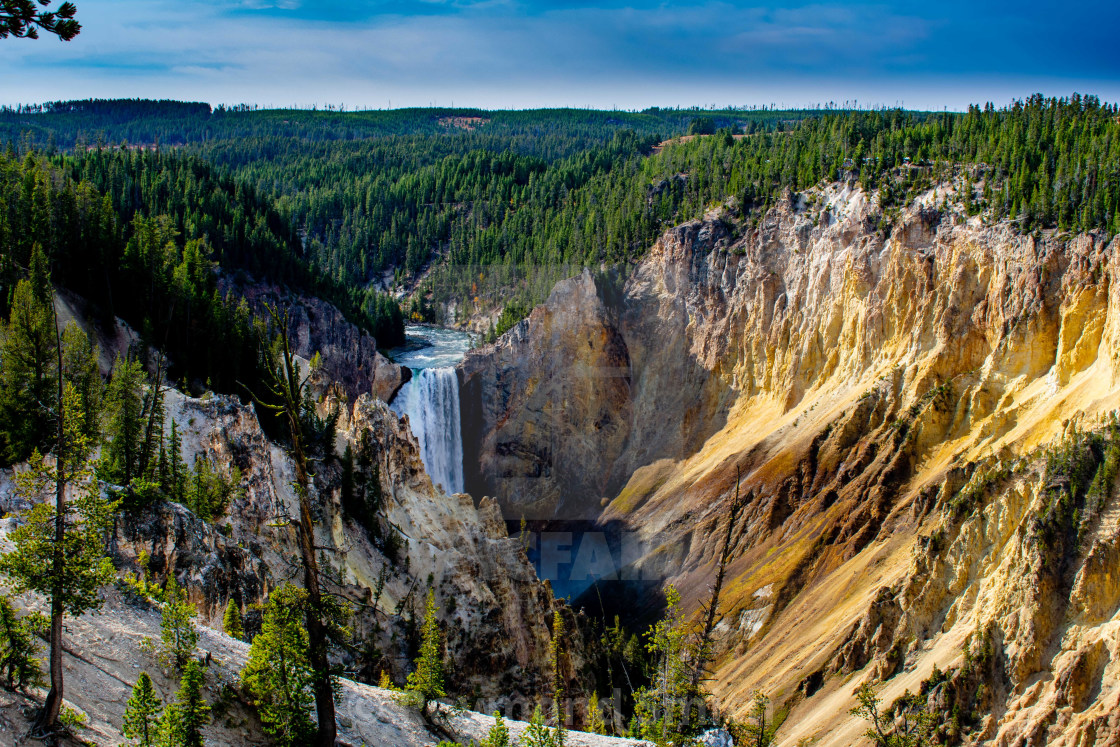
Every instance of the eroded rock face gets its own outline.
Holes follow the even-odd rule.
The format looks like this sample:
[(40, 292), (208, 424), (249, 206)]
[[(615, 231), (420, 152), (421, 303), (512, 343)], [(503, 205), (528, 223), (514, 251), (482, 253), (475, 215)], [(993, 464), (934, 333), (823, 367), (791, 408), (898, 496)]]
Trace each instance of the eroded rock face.
[[(492, 705), (535, 696), (547, 682), (545, 675), (553, 599), (534, 571), (517, 540), (507, 536), (496, 505), (486, 500), (477, 509), (468, 495), (447, 496), (434, 487), (424, 471), (417, 444), (407, 427), (380, 400), (364, 394), (344, 413), (338, 435), (338, 454), (346, 444), (373, 443), (386, 532), (391, 525), (402, 541), (395, 561), (372, 535), (344, 512), (340, 496), (341, 464), (330, 458), (317, 462), (315, 480), (316, 545), (323, 548), (326, 574), (339, 580), (338, 591), (356, 605), (353, 627), (363, 643), (381, 651), (376, 667), (387, 667), (400, 682), (410, 667), (406, 617), (421, 616), (429, 582), (441, 611), (450, 666), (449, 683), (457, 694), (476, 694)], [(151, 556), (149, 567), (158, 581), (174, 571), (206, 623), (219, 628), (223, 609), (231, 597), (244, 607), (264, 601), (272, 590), (286, 582), (300, 583), (297, 546), (288, 519), (297, 515), (293, 466), (286, 452), (264, 436), (253, 409), (229, 397), (189, 398), (171, 390), (167, 395), (168, 417), (176, 420), (183, 438), (183, 455), (189, 465), (197, 454), (205, 454), (224, 471), (236, 466), (242, 475), (238, 492), (225, 517), (210, 525), (180, 505), (162, 503), (120, 519), (113, 546), (125, 568), (137, 572), (136, 560), (142, 550)], [(581, 661), (578, 645), (573, 650), (573, 673)], [(346, 665), (371, 666), (371, 662), (345, 658)]]
[(614, 471), (614, 465), (626, 447), (631, 422), (631, 363), (628, 350), (609, 304), (601, 297), (599, 284), (587, 273), (557, 285), (548, 301), (493, 345), (470, 351), (459, 366), (465, 476), (468, 493), (496, 495), (508, 515), (547, 518), (561, 513), (567, 518), (594, 518), (600, 510), (600, 499), (618, 492), (628, 475)]
[[(549, 627), (555, 603), (546, 585), (540, 583), (517, 538), (508, 536), (496, 503), (484, 497), (477, 508), (469, 494), (444, 495), (425, 472), (416, 441), (403, 422), (380, 401), (362, 397), (354, 406), (344, 437), (354, 440), (364, 431), (378, 434), (382, 451), (386, 518), (402, 533), (407, 546), (409, 586), (386, 587), (387, 603), (396, 606), (428, 578), (433, 579), (436, 597), (448, 625), (447, 650), (455, 652), (455, 677), (491, 698), (525, 697), (549, 687), (546, 675)], [(577, 643), (567, 642), (575, 670), (583, 659)], [(363, 570), (356, 564), (346, 569), (360, 579)]]
[[(658, 293), (639, 269), (627, 282), (612, 276), (593, 277), (589, 272), (556, 285), (548, 301), (494, 344), (470, 351), (459, 366), (464, 435), (464, 460), (468, 491), (495, 495), (509, 516), (536, 519), (595, 520), (605, 504), (621, 490), (635, 469), (663, 458), (678, 459), (695, 452), (707, 437), (723, 426), (731, 390), (688, 350), (689, 300), (677, 295), (675, 287), (687, 285), (687, 278), (671, 278), (672, 290)], [(709, 248), (729, 244), (728, 232), (719, 223), (715, 227), (692, 225), (678, 229), (678, 240)]]
[[(846, 745), (858, 741), (867, 726), (847, 715), (851, 692), (862, 679), (883, 680), (887, 703), (907, 688), (914, 692), (936, 664), (944, 670), (962, 661), (966, 637), (983, 634), (997, 653), (986, 659), (985, 736), (1006, 745), (1025, 739), (1099, 745), (1120, 737), (1106, 719), (1069, 713), (1104, 714), (1117, 688), (1115, 642), (1106, 625), (1118, 612), (1106, 571), (1116, 551), (1112, 535), (1060, 551), (1062, 573), (1026, 531), (1043, 505), (1039, 485), (1022, 484), (986, 501), (990, 527), (950, 530), (946, 510), (986, 460), (1010, 461), (1117, 407), (1120, 313), (1115, 242), (1094, 237), (1023, 236), (1010, 227), (931, 208), (952, 195), (940, 188), (904, 210), (887, 237), (880, 229), (876, 197), (838, 185), (782, 201), (753, 228), (736, 228), (717, 213), (666, 232), (616, 293), (589, 274), (561, 285), (548, 303), (495, 345), (475, 351), (461, 364), (464, 397), (474, 400), (481, 434), (474, 471), (512, 519), (525, 504), (562, 518), (571, 493), (589, 508), (601, 492), (610, 499), (599, 521), (627, 526), (646, 543), (640, 565), (654, 577), (675, 582), (693, 608), (705, 597), (736, 486), (746, 500), (733, 531), (733, 554), (721, 603), (720, 652), (714, 690), (731, 712), (745, 713), (755, 687), (778, 694), (793, 707), (786, 737)], [(588, 370), (628, 365), (625, 386), (585, 386)], [(936, 697), (976, 695), (976, 669)]]
[(336, 307), (320, 299), (291, 294), (274, 286), (253, 285), (236, 288), (236, 292), (246, 298), (256, 313), (265, 315), (264, 305), (268, 303), (289, 311), (293, 328), (292, 337), (295, 354), (307, 360), (317, 353), (322, 357), (321, 375), (324, 381), (340, 386), (351, 401), (363, 394), (370, 394), (387, 403), (411, 376), (410, 369), (396, 365), (378, 352), (376, 340), (349, 322)]
[[(841, 683), (850, 674), (876, 682), (887, 702), (905, 691), (924, 691), (940, 712), (965, 714), (960, 723), (974, 743), (1099, 745), (1114, 744), (1120, 735), (1114, 715), (1117, 704), (1120, 644), (1115, 634), (1115, 616), (1120, 608), (1120, 590), (1104, 567), (1120, 536), (1115, 499), (1066, 493), (1062, 475), (1054, 472), (1043, 452), (1012, 460), (993, 458), (973, 466), (966, 482), (940, 494), (896, 582), (880, 587), (873, 603), (846, 634), (832, 667), (837, 677), (823, 682), (826, 693), (844, 692)], [(823, 704), (809, 699), (798, 704), (796, 713), (820, 731)], [(843, 740), (834, 731), (823, 741), (838, 744)], [(812, 732), (802, 727), (791, 735), (799, 738)], [(1074, 507), (1060, 508), (1062, 499), (1077, 503)], [(1063, 441), (1076, 440), (1076, 434), (1066, 433)]]

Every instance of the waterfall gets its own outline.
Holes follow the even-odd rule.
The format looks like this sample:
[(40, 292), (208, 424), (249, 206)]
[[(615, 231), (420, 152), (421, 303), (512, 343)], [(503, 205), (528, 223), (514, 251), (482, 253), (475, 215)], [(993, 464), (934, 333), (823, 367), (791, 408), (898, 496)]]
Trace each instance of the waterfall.
[(390, 407), (399, 415), (407, 415), (411, 429), (420, 446), (422, 460), (433, 482), (450, 495), (464, 491), (463, 465), (458, 380), (454, 368), (426, 368), (414, 371), (414, 376), (400, 391)]

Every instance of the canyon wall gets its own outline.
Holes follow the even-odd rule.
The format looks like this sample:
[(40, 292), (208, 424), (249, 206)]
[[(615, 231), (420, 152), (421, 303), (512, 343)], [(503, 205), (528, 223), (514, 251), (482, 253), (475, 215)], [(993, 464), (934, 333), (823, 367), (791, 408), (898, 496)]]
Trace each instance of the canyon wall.
[[(434, 589), (449, 657), (449, 684), (456, 693), (472, 693), (497, 703), (516, 696), (532, 697), (544, 684), (553, 600), (547, 586), (539, 582), (518, 541), (507, 536), (497, 506), (489, 501), (476, 508), (468, 495), (446, 495), (431, 484), (412, 433), (383, 402), (365, 394), (342, 413), (335, 450), (369, 448), (378, 470), (367, 477), (379, 483), (383, 521), (380, 538), (345, 513), (341, 495), (342, 467), (336, 460), (318, 461), (315, 476), (316, 547), (322, 547), (323, 574), (354, 609), (355, 649), (365, 654), (344, 656), (343, 663), (354, 675), (375, 681), (380, 670), (387, 668), (400, 683), (410, 668), (408, 620), (422, 615), (427, 588)], [(247, 610), (285, 582), (299, 583), (298, 548), (290, 519), (298, 514), (293, 463), (287, 453), (264, 435), (253, 408), (228, 397), (189, 398), (171, 390), (167, 395), (168, 418), (174, 418), (183, 437), (183, 455), (190, 465), (197, 454), (206, 456), (226, 474), (236, 467), (241, 479), (225, 517), (209, 524), (178, 504), (162, 503), (121, 516), (111, 547), (125, 570), (140, 573), (136, 561), (142, 551), (150, 555), (149, 569), (159, 580), (174, 571), (206, 623), (219, 628), (225, 606), (231, 597)], [(395, 535), (400, 549), (386, 550), (386, 533)], [(257, 613), (250, 611), (246, 628), (259, 624)], [(345, 403), (324, 400), (323, 411)]]
[[(1120, 727), (1105, 717), (1117, 690), (1116, 598), (1106, 566), (1118, 537), (1111, 484), (1093, 513), (1075, 493), (1063, 505), (1078, 503), (1077, 542), (1045, 540), (1038, 527), (1056, 514), (1052, 468), (1041, 447), (1099, 426), (1119, 402), (1120, 296), (1114, 286), (1117, 245), (1092, 236), (1021, 235), (1013, 226), (963, 214), (946, 188), (926, 193), (887, 223), (875, 197), (841, 184), (784, 199), (755, 225), (739, 225), (719, 211), (666, 232), (623, 282), (586, 275), (559, 284), (549, 301), (495, 344), (473, 351), (460, 367), (464, 416), (480, 434), (466, 451), (467, 489), (497, 497), (508, 519), (523, 513), (559, 520), (595, 515), (601, 524), (622, 525), (640, 537), (646, 552), (636, 563), (647, 576), (677, 583), (693, 610), (705, 599), (734, 495), (742, 495), (724, 593), (713, 692), (728, 711), (744, 715), (756, 687), (792, 710), (782, 740), (851, 745), (868, 725), (848, 715), (856, 684), (873, 681), (888, 700), (928, 680), (934, 666), (956, 672), (930, 698), (968, 698), (972, 739), (1000, 743), (1114, 744)], [(984, 642), (990, 670), (980, 679), (973, 650)], [(977, 679), (989, 680), (985, 696), (976, 696)]]
[(386, 402), (391, 401), (397, 392), (411, 377), (411, 370), (394, 363), (378, 352), (376, 339), (350, 322), (334, 305), (320, 299), (292, 293), (275, 285), (261, 284), (239, 285), (227, 279), (223, 283), (223, 290), (245, 298), (256, 315), (265, 320), (270, 319), (266, 305), (288, 313), (291, 326), (293, 353), (307, 359), (318, 353), (323, 364), (318, 375), (321, 381), (338, 387), (352, 400), (363, 394), (370, 394)]

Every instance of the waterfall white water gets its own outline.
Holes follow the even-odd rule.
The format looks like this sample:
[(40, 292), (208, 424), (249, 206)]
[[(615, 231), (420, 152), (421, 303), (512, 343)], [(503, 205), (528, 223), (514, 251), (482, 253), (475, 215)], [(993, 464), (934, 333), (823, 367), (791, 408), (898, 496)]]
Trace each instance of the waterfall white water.
[(392, 409), (400, 415), (407, 415), (413, 433), (419, 442), (422, 460), (433, 482), (449, 494), (458, 493), (464, 490), (462, 441), (461, 437), (458, 380), (454, 368), (427, 368), (414, 371), (414, 376), (400, 391), (393, 401)]

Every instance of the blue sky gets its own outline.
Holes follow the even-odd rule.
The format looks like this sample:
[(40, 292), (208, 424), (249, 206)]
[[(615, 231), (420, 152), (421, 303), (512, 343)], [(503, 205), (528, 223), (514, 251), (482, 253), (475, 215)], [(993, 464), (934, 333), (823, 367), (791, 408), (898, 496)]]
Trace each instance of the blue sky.
[(1081, 91), (1120, 101), (1120, 53), (1115, 34), (1120, 25), (1120, 2), (963, 2), (696, 2), (493, 0), (354, 0), (342, 3), (305, 0), (76, 0), (83, 31), (73, 42), (0, 40), (0, 104), (92, 97), (172, 98), (269, 106), (327, 104), (375, 108), (436, 104), (496, 108), (575, 106), (638, 108), (653, 105), (803, 105), (832, 101), (942, 109), (990, 100), (1000, 103), (1037, 91), (1059, 94)]

